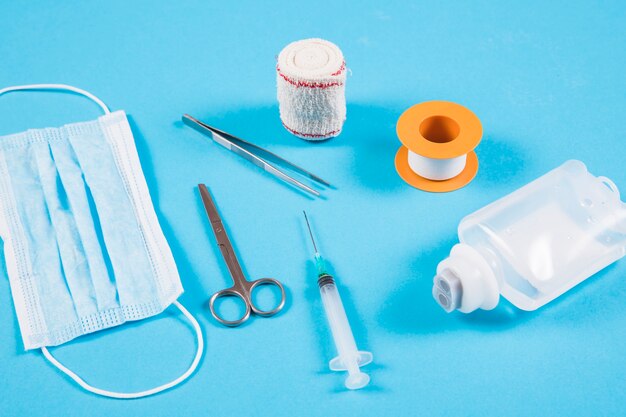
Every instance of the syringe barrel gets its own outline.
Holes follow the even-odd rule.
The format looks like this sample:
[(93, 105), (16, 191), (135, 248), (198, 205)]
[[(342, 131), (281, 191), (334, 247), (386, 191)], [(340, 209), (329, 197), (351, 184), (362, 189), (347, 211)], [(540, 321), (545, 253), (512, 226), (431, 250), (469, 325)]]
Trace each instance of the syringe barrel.
[[(358, 350), (337, 288), (333, 280), (329, 275), (321, 276), (318, 281), (320, 284), (320, 290), (322, 301), (338, 354), (344, 361), (352, 362), (353, 358), (355, 364), (358, 357)], [(350, 365), (344, 362), (344, 366), (349, 367)], [(324, 280), (324, 276), (329, 278)]]

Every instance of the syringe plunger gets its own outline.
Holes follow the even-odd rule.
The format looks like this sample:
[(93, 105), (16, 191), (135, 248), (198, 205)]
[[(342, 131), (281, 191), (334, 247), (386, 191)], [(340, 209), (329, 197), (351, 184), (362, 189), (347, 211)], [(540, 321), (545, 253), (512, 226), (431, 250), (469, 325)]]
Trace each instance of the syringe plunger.
[(338, 290), (331, 276), (326, 274), (319, 277), (318, 282), (320, 285), (320, 293), (333, 338), (338, 354), (339, 355), (330, 361), (329, 366), (332, 371), (348, 371), (349, 374), (345, 381), (345, 386), (350, 389), (359, 389), (364, 387), (370, 382), (370, 377), (361, 371), (360, 367), (368, 364), (373, 361), (373, 356), (370, 352), (362, 351), (358, 351)]

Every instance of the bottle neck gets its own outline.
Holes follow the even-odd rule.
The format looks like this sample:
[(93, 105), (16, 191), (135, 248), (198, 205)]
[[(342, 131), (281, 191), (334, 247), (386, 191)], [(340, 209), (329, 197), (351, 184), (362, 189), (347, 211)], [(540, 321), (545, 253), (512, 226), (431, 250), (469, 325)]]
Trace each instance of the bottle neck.
[(443, 260), (437, 267), (437, 274), (434, 279), (433, 294), (435, 299), (445, 311), (450, 312), (456, 310), (466, 313), (479, 309), (489, 310), (495, 308), (499, 300), (499, 286), (495, 273), (483, 255), (474, 248), (464, 243), (453, 246), (449, 257)]

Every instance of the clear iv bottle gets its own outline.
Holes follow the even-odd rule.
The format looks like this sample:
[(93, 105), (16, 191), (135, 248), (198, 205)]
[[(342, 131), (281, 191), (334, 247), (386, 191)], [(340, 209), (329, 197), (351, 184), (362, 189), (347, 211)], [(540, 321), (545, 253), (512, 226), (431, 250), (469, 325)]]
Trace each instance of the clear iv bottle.
[(464, 218), (458, 228), (460, 243), (453, 247), (449, 257), (438, 264), (432, 293), (436, 301), (448, 312), (455, 310), (468, 313), (477, 309), (493, 309), (498, 303), (500, 294), (521, 310), (534, 310), (549, 302), (626, 254), (626, 204), (620, 200), (618, 189), (610, 179), (591, 175), (581, 161), (571, 160), (523, 187)]

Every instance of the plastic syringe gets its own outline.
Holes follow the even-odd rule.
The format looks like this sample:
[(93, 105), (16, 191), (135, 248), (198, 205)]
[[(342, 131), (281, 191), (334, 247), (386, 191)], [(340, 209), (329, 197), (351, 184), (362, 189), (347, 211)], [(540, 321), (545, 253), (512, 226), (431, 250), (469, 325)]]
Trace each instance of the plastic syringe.
[(328, 363), (331, 371), (348, 371), (348, 376), (345, 381), (345, 386), (349, 389), (359, 389), (367, 386), (371, 378), (359, 369), (373, 361), (372, 352), (358, 351), (338, 290), (333, 277), (327, 272), (324, 261), (317, 249), (306, 213), (303, 211), (315, 252), (315, 260), (318, 276), (318, 284), (324, 308), (338, 355)]

